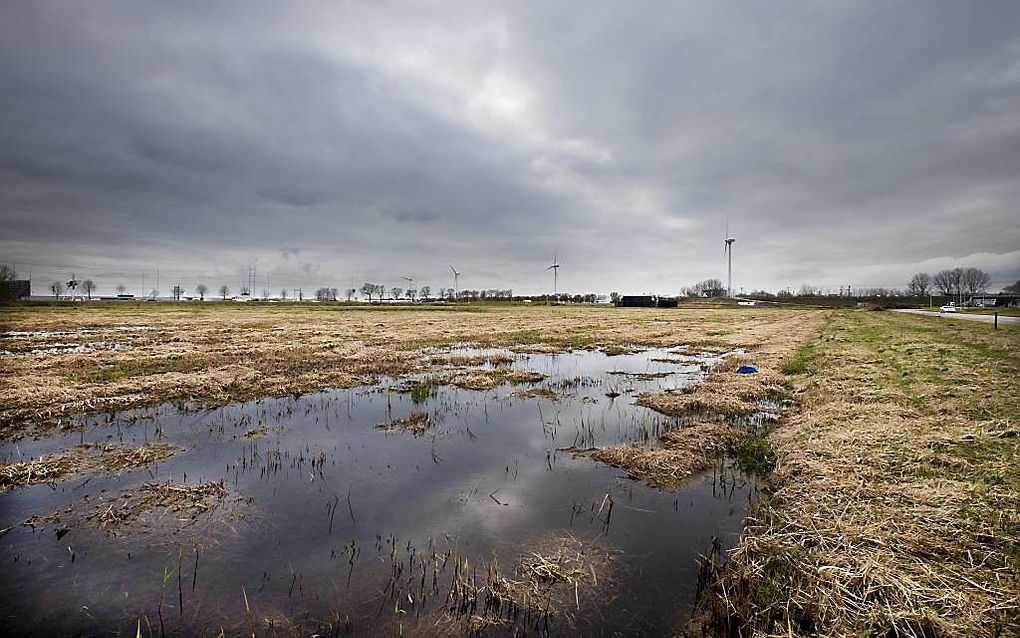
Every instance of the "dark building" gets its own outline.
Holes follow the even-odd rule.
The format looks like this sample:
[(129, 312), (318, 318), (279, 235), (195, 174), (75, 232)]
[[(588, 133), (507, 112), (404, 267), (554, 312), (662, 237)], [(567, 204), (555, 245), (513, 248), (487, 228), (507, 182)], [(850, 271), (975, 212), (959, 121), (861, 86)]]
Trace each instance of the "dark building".
[(649, 295), (622, 295), (617, 303), (617, 307), (655, 307), (657, 300), (655, 296)]
[(30, 280), (11, 280), (7, 281), (0, 281), (0, 299), (19, 299), (31, 297), (31, 284)]

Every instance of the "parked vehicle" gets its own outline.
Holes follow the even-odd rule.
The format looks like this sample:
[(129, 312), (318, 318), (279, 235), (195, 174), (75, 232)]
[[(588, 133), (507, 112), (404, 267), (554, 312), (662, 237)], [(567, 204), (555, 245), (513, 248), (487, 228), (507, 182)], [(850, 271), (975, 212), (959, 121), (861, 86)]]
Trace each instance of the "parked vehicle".
[(940, 307), (940, 313), (955, 313), (958, 311), (954, 305), (944, 305)]

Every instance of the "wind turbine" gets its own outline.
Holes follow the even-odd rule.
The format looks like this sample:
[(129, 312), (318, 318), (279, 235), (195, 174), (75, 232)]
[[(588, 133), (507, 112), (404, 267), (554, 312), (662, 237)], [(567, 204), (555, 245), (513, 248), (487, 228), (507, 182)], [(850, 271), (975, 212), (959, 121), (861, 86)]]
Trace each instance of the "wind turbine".
[(407, 292), (412, 295), (412, 301), (414, 300), (414, 296), (417, 291), (414, 285), (414, 277), (398, 276), (402, 279), (408, 282), (409, 287)]
[(456, 300), (458, 296), (458, 290), (459, 292), (458, 284), (459, 280), (460, 272), (456, 270), (452, 264), (448, 265), (454, 276), (454, 299)]
[(553, 270), (554, 276), (554, 298), (557, 298), (558, 286), (558, 270), (560, 266), (557, 257), (558, 251), (554, 249), (554, 257), (553, 261), (551, 265), (544, 270)]
[(724, 242), (724, 256), (726, 256), (728, 261), (728, 271), (727, 294), (727, 298), (732, 297), (732, 246), (735, 241), (735, 238), (729, 236), (728, 228), (728, 224), (727, 222), (726, 231), (726, 236)]

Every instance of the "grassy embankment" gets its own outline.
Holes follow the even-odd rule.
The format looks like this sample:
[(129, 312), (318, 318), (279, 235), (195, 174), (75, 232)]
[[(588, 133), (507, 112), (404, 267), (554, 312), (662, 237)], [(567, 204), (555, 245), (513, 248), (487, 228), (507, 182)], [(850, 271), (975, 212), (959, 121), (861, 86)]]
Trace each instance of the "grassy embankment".
[(1020, 636), (1020, 423), (1020, 391), (1020, 329), (1010, 326), (996, 332), (987, 324), (940, 322), (924, 317), (885, 312), (839, 312), (823, 326), (819, 338), (805, 345), (783, 365), (795, 388), (801, 409), (768, 437), (778, 464), (771, 478), (772, 488), (707, 598), (714, 611), (713, 633), (751, 635), (928, 636)]

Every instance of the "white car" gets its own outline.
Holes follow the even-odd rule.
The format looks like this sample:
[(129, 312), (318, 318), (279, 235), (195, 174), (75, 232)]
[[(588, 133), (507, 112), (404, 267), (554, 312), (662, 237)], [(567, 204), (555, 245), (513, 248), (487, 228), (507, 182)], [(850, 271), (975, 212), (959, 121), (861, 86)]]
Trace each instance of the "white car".
[(952, 305), (945, 305), (940, 307), (940, 313), (956, 313), (957, 311), (956, 307)]

